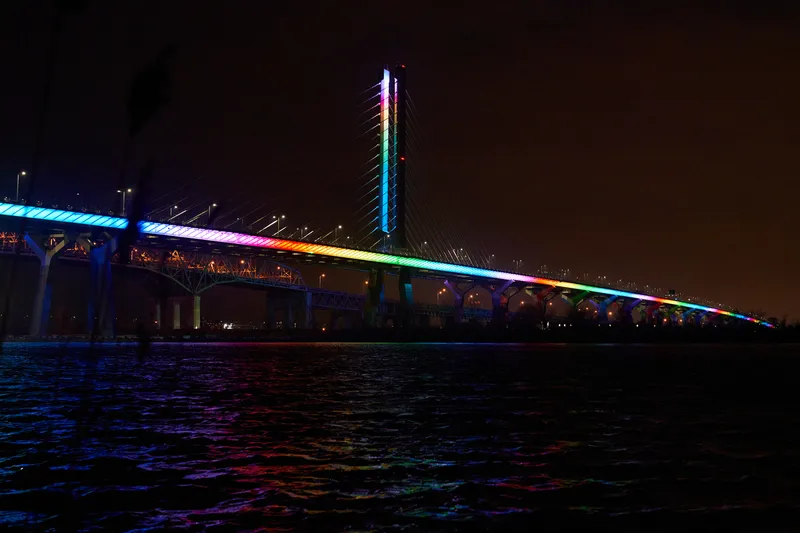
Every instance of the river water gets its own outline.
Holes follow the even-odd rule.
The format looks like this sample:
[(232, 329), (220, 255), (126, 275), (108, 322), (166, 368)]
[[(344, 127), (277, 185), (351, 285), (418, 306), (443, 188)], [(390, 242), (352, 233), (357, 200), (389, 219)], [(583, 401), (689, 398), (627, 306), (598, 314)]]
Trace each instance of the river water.
[(40, 531), (499, 531), (578, 528), (642, 530), (699, 527), (715, 529), (794, 530), (800, 504), (800, 367), (797, 346), (630, 346), (371, 344), (154, 345), (146, 356), (133, 345), (114, 346), (6, 344), (0, 361), (0, 527)]

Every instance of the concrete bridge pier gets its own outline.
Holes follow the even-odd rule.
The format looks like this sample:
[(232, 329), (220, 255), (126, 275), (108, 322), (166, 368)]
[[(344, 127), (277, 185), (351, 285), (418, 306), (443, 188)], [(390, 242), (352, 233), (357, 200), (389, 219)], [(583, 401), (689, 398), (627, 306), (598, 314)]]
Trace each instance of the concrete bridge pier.
[(539, 319), (544, 320), (547, 314), (547, 308), (553, 299), (558, 296), (560, 291), (554, 286), (542, 288), (536, 291), (532, 288), (526, 288), (524, 292), (533, 298), (533, 306), (537, 314)]
[(571, 297), (567, 297), (566, 299), (573, 309), (579, 309), (584, 300), (590, 296), (590, 291), (582, 291)]
[(28, 246), (35, 254), (40, 261), (40, 267), (37, 291), (33, 311), (31, 316), (30, 335), (34, 337), (46, 336), (49, 321), (52, 287), (49, 282), (49, 271), (52, 260), (63, 248), (68, 240), (63, 236), (53, 247), (47, 247), (51, 236), (35, 238), (26, 233), (25, 240)]
[(598, 302), (598, 320), (603, 323), (609, 322), (608, 307), (613, 304), (617, 297), (615, 296), (610, 297), (605, 299)]
[(509, 280), (500, 285), (487, 285), (483, 287), (490, 292), (492, 300), (492, 316), (491, 323), (495, 325), (506, 325), (508, 314), (508, 306), (509, 298), (505, 295), (505, 291), (515, 282), (511, 280)]
[(368, 327), (377, 327), (379, 322), (379, 315), (381, 306), (384, 301), (384, 287), (385, 271), (381, 268), (371, 269), (367, 289), (367, 294), (365, 306), (365, 322)]
[(298, 305), (298, 316), (297, 327), (301, 329), (309, 329), (313, 328), (314, 316), (313, 318), (312, 297), (312, 293), (308, 291), (298, 293), (299, 297), (294, 298)]
[(276, 303), (273, 297), (268, 293), (266, 300), (266, 328), (270, 330), (276, 329), (277, 324), (276, 317)]
[(199, 294), (193, 294), (193, 329), (198, 330), (201, 328), (201, 298)]
[(444, 283), (448, 290), (453, 294), (454, 301), (452, 321), (456, 325), (460, 324), (463, 316), (464, 296), (476, 286), (473, 284), (466, 289), (461, 289), (458, 283), (447, 280)]
[(707, 311), (699, 311), (693, 315), (693, 321), (695, 326), (699, 327), (703, 325), (704, 318), (707, 314)]
[(281, 328), (286, 330), (295, 328), (306, 329), (313, 326), (312, 292), (285, 291), (278, 289), (273, 289), (268, 292), (266, 300), (266, 320), (265, 324), (268, 329), (276, 329), (278, 325), (277, 317), (279, 311), (282, 312), (282, 321)]
[(155, 297), (153, 304), (153, 326), (156, 331), (162, 331), (162, 298)]
[(589, 291), (583, 291), (572, 294), (569, 290), (565, 291), (561, 290), (556, 297), (558, 297), (565, 301), (571, 307), (570, 314), (574, 319), (585, 316), (581, 307), (583, 301), (590, 295)]
[(413, 293), (411, 279), (411, 270), (407, 267), (401, 267), (398, 278), (400, 300), (400, 304), (398, 320), (400, 326), (407, 328), (414, 325), (414, 308)]
[(173, 321), (173, 330), (181, 330), (181, 303), (180, 298), (173, 299), (173, 313), (172, 317)]
[(295, 325), (294, 309), (291, 301), (284, 301), (284, 312), (283, 329), (287, 330), (294, 329)]
[(663, 304), (656, 302), (647, 307), (644, 312), (645, 314), (645, 320), (646, 324), (651, 325), (660, 325), (658, 320), (659, 316), (659, 310)]
[(111, 259), (117, 247), (117, 239), (110, 239), (100, 246), (83, 237), (79, 237), (77, 241), (88, 253), (90, 265), (90, 289), (87, 325), (92, 336), (98, 336), (110, 338), (115, 336), (116, 316), (114, 306), (112, 278)]
[(642, 300), (640, 299), (630, 299), (625, 302), (619, 311), (619, 321), (625, 324), (633, 324), (633, 313), (637, 307), (641, 304)]

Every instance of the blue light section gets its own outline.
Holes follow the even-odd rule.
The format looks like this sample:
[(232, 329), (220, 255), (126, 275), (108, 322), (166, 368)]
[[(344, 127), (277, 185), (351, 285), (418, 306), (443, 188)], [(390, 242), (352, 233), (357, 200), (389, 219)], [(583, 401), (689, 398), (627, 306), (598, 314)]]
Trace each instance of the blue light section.
[(379, 200), (380, 225), (381, 229), (384, 233), (389, 233), (389, 163), (389, 140), (390, 126), (389, 122), (390, 88), (390, 72), (384, 68), (384, 77), (381, 84), (381, 143), (380, 150), (381, 170)]
[(101, 227), (119, 229), (123, 229), (127, 227), (128, 223), (127, 219), (118, 217), (85, 213), (67, 211), (42, 207), (28, 206), (13, 204), (0, 203), (0, 216), (7, 216), (30, 219), (41, 220), (46, 220), (97, 227)]

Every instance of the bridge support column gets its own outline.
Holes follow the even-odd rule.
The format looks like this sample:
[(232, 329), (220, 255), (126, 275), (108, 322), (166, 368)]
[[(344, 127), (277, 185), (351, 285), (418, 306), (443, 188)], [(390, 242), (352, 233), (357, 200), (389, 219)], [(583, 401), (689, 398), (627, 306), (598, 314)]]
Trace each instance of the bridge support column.
[(181, 306), (180, 299), (175, 299), (173, 303), (173, 330), (181, 330)]
[(92, 337), (100, 336), (106, 338), (111, 338), (115, 336), (115, 326), (116, 319), (114, 307), (111, 262), (111, 258), (117, 247), (116, 239), (109, 240), (101, 246), (96, 246), (85, 238), (79, 238), (78, 242), (87, 252), (89, 256), (91, 273), (89, 306), (88, 313), (88, 324)]
[(300, 319), (298, 322), (298, 327), (304, 329), (311, 329), (313, 325), (312, 293), (309, 291), (300, 293)]
[(575, 314), (581, 315), (581, 310), (580, 306), (582, 303), (590, 293), (589, 291), (582, 291), (572, 296), (568, 295), (570, 294), (561, 293), (563, 299), (569, 304), (572, 309), (572, 313)]
[(287, 298), (285, 302), (284, 315), (283, 329), (289, 330), (295, 328), (294, 309), (291, 299)]
[(526, 288), (525, 292), (534, 299), (533, 305), (537, 314), (537, 318), (543, 320), (546, 318), (548, 305), (558, 294), (557, 288), (553, 286), (542, 288), (536, 292), (531, 288)]
[(30, 249), (34, 252), (40, 261), (40, 268), (36, 298), (31, 318), (30, 335), (34, 337), (40, 337), (46, 335), (49, 319), (52, 288), (48, 281), (50, 266), (53, 258), (59, 253), (66, 243), (65, 237), (49, 250), (45, 245), (46, 239), (35, 239), (26, 233), (25, 240)]
[(413, 325), (414, 312), (413, 307), (413, 293), (411, 279), (411, 270), (407, 267), (401, 267), (398, 280), (399, 286), (400, 304), (399, 315), (399, 324), (403, 327), (407, 328)]
[(707, 313), (707, 311), (703, 311), (701, 312), (699, 311), (693, 315), (695, 326), (699, 327), (703, 325), (703, 320)]
[(201, 298), (199, 294), (195, 294), (193, 297), (193, 329), (199, 330), (201, 326)]
[(609, 322), (608, 307), (616, 300), (617, 296), (612, 296), (603, 300), (598, 303), (598, 317), (599, 321), (605, 323)]
[(513, 280), (509, 280), (498, 286), (492, 285), (491, 284), (483, 287), (491, 293), (492, 301), (492, 317), (491, 322), (496, 325), (505, 325), (507, 320), (508, 308), (508, 298), (504, 293), (514, 282)]
[(462, 290), (457, 283), (446, 280), (444, 283), (448, 290), (453, 294), (454, 300), (454, 310), (452, 319), (455, 325), (459, 325), (463, 316), (464, 294), (465, 295), (476, 286), (471, 284), (466, 290)]
[(276, 308), (274, 298), (268, 293), (266, 303), (266, 323), (267, 329), (272, 330), (276, 328), (276, 317), (275, 319)]
[(640, 299), (633, 299), (626, 302), (620, 310), (619, 320), (626, 324), (633, 324), (633, 312), (639, 305), (643, 301)]
[(365, 321), (368, 327), (378, 327), (380, 308), (384, 300), (384, 280), (385, 274), (384, 269), (379, 268), (370, 270), (370, 276), (368, 281), (367, 294), (365, 309)]
[(658, 314), (662, 304), (658, 302), (656, 302), (646, 308), (645, 311), (646, 323), (649, 325), (660, 325), (658, 322)]

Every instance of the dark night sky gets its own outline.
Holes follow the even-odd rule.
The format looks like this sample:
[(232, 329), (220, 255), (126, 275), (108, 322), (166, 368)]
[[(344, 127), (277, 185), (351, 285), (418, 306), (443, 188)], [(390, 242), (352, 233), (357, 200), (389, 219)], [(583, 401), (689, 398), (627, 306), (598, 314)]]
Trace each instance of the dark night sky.
[[(110, 199), (116, 190), (125, 128), (124, 98), (130, 78), (168, 42), (178, 45), (173, 102), (135, 145), (135, 161), (155, 157), (159, 180), (176, 184), (201, 177), (210, 197), (258, 198), (297, 219), (323, 225), (348, 222), (354, 209), (359, 169), (364, 156), (355, 140), (358, 93), (376, 81), (383, 64), (402, 60), (409, 65), (409, 89), (419, 110), (421, 149), (418, 159), (432, 207), (445, 212), (500, 257), (624, 278), (718, 299), (739, 307), (800, 318), (798, 223), (800, 108), (800, 11), (795, 2), (646, 2), (647, 8), (629, 6), (636, 2), (594, 2), (592, 10), (575, 6), (584, 2), (318, 2), (90, 1), (86, 13), (68, 18), (59, 42), (59, 58), (38, 189)], [(12, 194), (16, 170), (30, 166), (35, 126), (39, 115), (53, 2), (4, 2), (0, 10), (0, 63), (3, 67), (0, 107), (0, 187)]]

